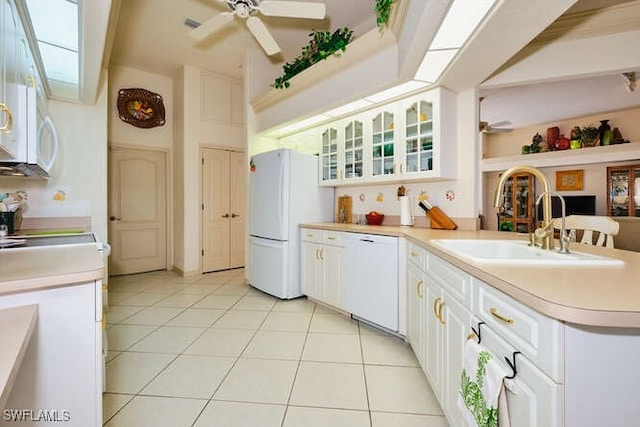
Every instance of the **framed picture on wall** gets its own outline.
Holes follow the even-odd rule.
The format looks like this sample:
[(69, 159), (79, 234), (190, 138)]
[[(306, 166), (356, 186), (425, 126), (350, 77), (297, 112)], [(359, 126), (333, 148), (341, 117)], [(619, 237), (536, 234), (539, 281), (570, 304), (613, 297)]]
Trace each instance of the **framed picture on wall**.
[(578, 191), (583, 190), (583, 178), (584, 170), (580, 169), (581, 170), (576, 170), (556, 171), (556, 190), (561, 191)]

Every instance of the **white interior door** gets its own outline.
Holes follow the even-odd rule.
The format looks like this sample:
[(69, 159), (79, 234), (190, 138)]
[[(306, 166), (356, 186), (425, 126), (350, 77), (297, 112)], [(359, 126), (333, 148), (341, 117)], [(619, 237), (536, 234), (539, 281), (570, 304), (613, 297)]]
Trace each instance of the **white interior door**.
[(203, 233), (202, 242), (202, 267), (204, 272), (219, 270), (229, 268), (230, 262), (230, 224), (231, 220), (230, 203), (230, 164), (228, 151), (212, 149), (202, 149), (202, 201), (202, 229)]
[(229, 152), (230, 162), (230, 210), (231, 214), (230, 225), (230, 263), (229, 267), (233, 268), (244, 266), (245, 250), (245, 225), (246, 211), (245, 207), (246, 193), (246, 163), (244, 153), (238, 152)]
[(166, 153), (162, 151), (116, 147), (110, 147), (108, 159), (109, 165), (109, 239), (112, 249), (109, 259), (109, 270), (111, 275), (118, 275), (157, 270), (166, 269), (167, 237), (166, 222)]

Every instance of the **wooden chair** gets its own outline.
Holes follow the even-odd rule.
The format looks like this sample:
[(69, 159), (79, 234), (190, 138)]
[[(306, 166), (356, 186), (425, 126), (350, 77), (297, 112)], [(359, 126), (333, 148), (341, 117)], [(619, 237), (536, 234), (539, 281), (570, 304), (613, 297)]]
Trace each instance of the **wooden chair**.
[[(619, 223), (614, 220), (610, 217), (604, 216), (578, 215), (570, 215), (565, 218), (566, 227), (572, 240), (577, 241), (576, 237), (577, 231), (582, 231), (582, 237), (579, 243), (588, 244), (594, 244), (594, 232), (598, 233), (595, 245), (600, 246), (604, 246), (610, 248), (614, 248), (613, 236), (617, 235), (619, 231)], [(553, 223), (554, 229), (561, 229), (562, 223), (562, 218), (554, 218)]]

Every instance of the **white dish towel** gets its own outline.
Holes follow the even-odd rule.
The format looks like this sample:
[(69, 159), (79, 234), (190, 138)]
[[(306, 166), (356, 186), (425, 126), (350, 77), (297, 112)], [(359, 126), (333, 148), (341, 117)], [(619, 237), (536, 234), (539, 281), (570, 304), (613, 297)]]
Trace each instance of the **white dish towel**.
[(487, 427), (509, 427), (509, 419), (504, 381), (508, 374), (489, 351), (473, 339), (469, 339), (465, 345), (465, 350), (460, 393), (458, 397), (458, 406), (470, 426)]

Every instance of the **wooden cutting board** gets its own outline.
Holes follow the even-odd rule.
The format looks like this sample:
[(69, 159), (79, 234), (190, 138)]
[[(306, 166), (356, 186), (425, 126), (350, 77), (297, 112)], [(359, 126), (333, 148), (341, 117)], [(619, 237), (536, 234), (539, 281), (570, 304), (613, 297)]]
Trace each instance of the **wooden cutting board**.
[(338, 197), (338, 201), (337, 205), (336, 212), (335, 222), (340, 223), (351, 223), (352, 209), (352, 197), (347, 195)]

